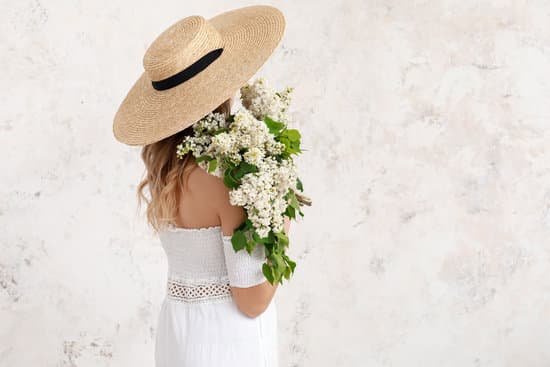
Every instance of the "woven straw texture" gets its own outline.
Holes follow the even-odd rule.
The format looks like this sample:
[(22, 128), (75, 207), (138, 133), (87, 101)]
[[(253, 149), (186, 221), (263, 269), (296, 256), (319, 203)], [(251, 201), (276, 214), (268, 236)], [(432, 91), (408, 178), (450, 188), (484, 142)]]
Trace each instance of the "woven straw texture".
[[(146, 145), (163, 139), (180, 131), (196, 122), (236, 93), (238, 89), (246, 83), (265, 62), (279, 43), (284, 33), (285, 21), (283, 14), (277, 9), (271, 6), (250, 6), (222, 13), (208, 20), (200, 16), (193, 16), (182, 19), (160, 34), (146, 51), (143, 60), (144, 72), (131, 88), (116, 113), (113, 124), (113, 132), (116, 140), (129, 145)], [(181, 84), (169, 89), (161, 91), (155, 90), (151, 84), (152, 80), (161, 80), (177, 73), (194, 62), (206, 53), (220, 47), (224, 47), (220, 57), (198, 74)]]

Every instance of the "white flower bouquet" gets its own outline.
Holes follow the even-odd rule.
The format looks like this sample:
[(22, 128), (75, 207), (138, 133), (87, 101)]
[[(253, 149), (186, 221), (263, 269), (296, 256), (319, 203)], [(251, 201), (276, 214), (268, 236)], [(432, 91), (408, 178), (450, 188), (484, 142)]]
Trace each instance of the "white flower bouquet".
[(298, 130), (288, 128), (289, 118), (287, 114), (292, 88), (287, 88), (281, 92), (271, 89), (262, 77), (241, 88), (241, 101), (244, 108), (226, 118), (222, 113), (211, 113), (193, 125), (193, 136), (186, 136), (177, 149), (177, 156), (182, 160), (187, 153), (191, 152), (199, 165), (210, 173), (222, 178), (224, 183), (230, 190), (230, 204), (244, 207), (248, 218), (234, 231), (231, 240), (234, 251), (245, 249), (250, 255), (257, 244), (265, 246), (266, 261), (262, 267), (263, 274), (270, 283), (283, 283), (283, 279), (290, 279), (297, 264), (285, 254), (290, 242), (284, 230), (284, 218), (295, 219), (297, 214), (303, 216), (301, 205), (311, 205), (311, 200), (302, 194), (304, 186), (298, 177), (293, 157), (301, 153), (301, 135)]

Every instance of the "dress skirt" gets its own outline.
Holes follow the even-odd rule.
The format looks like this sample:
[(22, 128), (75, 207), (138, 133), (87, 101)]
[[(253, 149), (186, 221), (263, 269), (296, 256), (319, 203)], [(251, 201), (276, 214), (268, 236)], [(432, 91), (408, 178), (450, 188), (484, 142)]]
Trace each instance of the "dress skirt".
[(255, 318), (248, 317), (239, 310), (232, 298), (209, 302), (191, 303), (182, 302), (166, 297), (162, 303), (158, 321), (155, 350), (155, 359), (156, 367), (278, 367), (277, 334), (277, 315), (275, 299), (273, 298), (266, 310)]

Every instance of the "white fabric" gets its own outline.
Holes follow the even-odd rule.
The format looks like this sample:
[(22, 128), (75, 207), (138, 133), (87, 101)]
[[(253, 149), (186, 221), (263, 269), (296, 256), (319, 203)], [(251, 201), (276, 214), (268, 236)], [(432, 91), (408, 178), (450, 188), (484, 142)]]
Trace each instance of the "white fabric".
[[(167, 256), (168, 267), (166, 295), (163, 301), (157, 323), (155, 350), (155, 367), (278, 367), (277, 313), (275, 296), (265, 311), (255, 318), (251, 318), (239, 311), (229, 292), (229, 284), (249, 284), (260, 282), (258, 267), (261, 274), (260, 252), (253, 259), (245, 250), (241, 252), (249, 257), (235, 256), (227, 250), (227, 246), (234, 253), (229, 237), (222, 234), (220, 226), (195, 229), (171, 227), (159, 233), (161, 242)], [(226, 260), (232, 270), (229, 275)]]
[(250, 255), (244, 248), (238, 251), (234, 251), (231, 241), (231, 236), (222, 236), (226, 264), (230, 285), (237, 287), (251, 287), (267, 281), (262, 271), (262, 265), (265, 261), (265, 249), (263, 244), (257, 244)]

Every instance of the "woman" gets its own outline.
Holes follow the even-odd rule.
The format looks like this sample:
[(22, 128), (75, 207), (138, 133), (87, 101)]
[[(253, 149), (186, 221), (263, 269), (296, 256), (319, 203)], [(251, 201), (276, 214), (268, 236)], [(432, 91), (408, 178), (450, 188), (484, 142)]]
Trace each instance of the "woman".
[[(190, 154), (182, 161), (176, 157), (176, 147), (192, 129), (194, 123), (211, 111), (230, 114), (232, 97), (240, 87), (246, 83), (268, 58), (282, 38), (285, 22), (281, 12), (270, 6), (252, 6), (223, 13), (209, 20), (196, 16), (184, 18), (164, 31), (146, 51), (143, 62), (145, 71), (131, 89), (119, 108), (114, 120), (113, 131), (116, 139), (126, 144), (143, 146), (142, 157), (146, 167), (146, 176), (138, 188), (139, 198), (148, 200), (147, 217), (153, 228), (157, 230), (168, 261), (167, 291), (158, 320), (155, 355), (156, 367), (277, 366), (277, 315), (274, 297), (277, 287), (266, 280), (260, 267), (266, 258), (263, 247), (258, 245), (251, 255), (244, 251), (234, 251), (230, 240), (233, 232), (246, 218), (244, 208), (229, 204), (229, 192), (222, 180), (200, 168)], [(149, 201), (143, 192), (146, 186), (151, 193)], [(289, 224), (286, 220), (284, 229), (288, 234)]]

